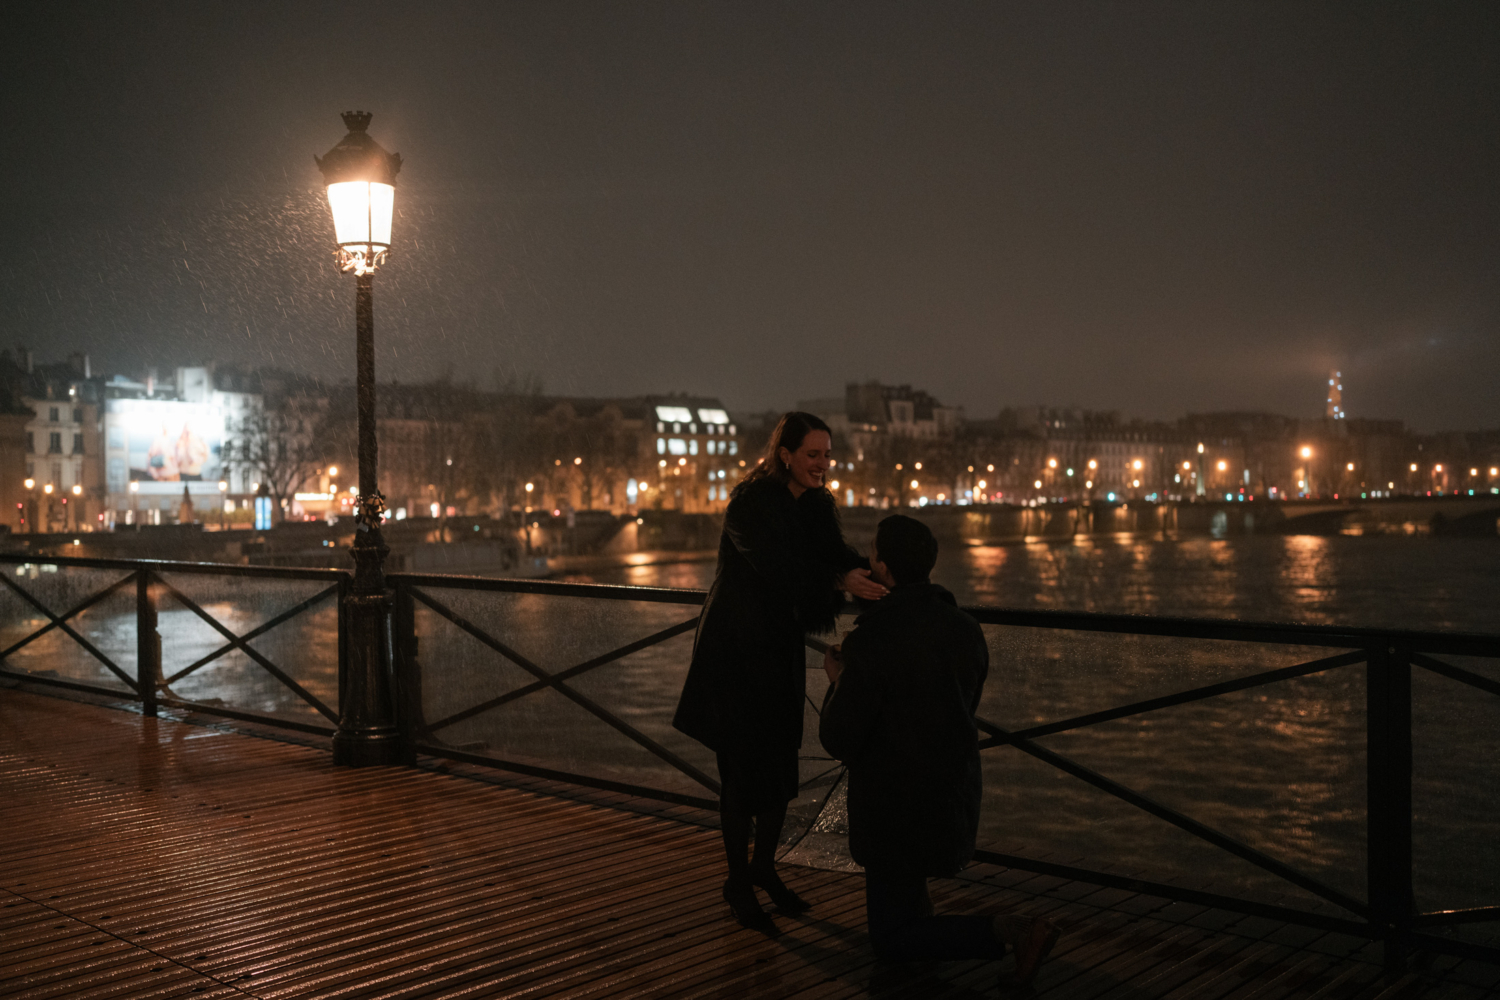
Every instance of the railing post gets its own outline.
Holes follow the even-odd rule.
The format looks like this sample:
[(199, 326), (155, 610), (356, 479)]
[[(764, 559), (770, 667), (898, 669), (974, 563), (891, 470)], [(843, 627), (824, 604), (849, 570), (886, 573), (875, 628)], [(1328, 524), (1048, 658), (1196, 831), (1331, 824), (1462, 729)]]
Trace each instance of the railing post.
[(407, 583), (399, 580), (395, 583), (392, 626), (394, 635), (395, 707), (396, 722), (409, 757), (414, 757), (422, 719), (420, 666), (418, 660), (418, 638), (415, 631), (415, 603)]
[(1412, 793), (1411, 673), (1408, 652), (1384, 645), (1370, 649), (1367, 665), (1367, 777), (1368, 799), (1367, 829), (1369, 898), (1372, 915), (1382, 933), (1387, 971), (1405, 972), (1409, 933), (1416, 908), (1412, 883)]
[(158, 628), (158, 614), (153, 596), (150, 591), (151, 573), (143, 568), (136, 572), (137, 632), (137, 686), (139, 696), (142, 702), (144, 715), (154, 717), (158, 715), (157, 696), (157, 683), (162, 678), (161, 667), (162, 646)]

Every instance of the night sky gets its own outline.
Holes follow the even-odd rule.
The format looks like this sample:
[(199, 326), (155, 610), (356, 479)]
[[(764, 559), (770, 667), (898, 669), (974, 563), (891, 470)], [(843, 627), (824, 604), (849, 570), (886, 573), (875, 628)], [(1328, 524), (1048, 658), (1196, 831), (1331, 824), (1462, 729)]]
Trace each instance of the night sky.
[(341, 110), (374, 111), (371, 135), (402, 157), (393, 258), (375, 281), (381, 378), (450, 377), (488, 387), (513, 376), (538, 376), (549, 392), (616, 395), (677, 390), (721, 396), (732, 408), (771, 408), (841, 393), (846, 380), (912, 382), (979, 419), (1013, 404), (1075, 404), (1157, 419), (1222, 408), (1319, 416), (1326, 370), (1342, 366), (1350, 415), (1402, 419), (1421, 430), (1495, 426), (1500, 370), (1500, 4), (780, 3), (36, 4), (7, 15), (0, 181), (0, 346), (26, 345), (47, 361), (82, 349), (108, 374), (216, 360), (285, 366), (346, 380), (353, 369), (353, 282), (332, 265), (332, 226), (313, 160), (342, 137)]

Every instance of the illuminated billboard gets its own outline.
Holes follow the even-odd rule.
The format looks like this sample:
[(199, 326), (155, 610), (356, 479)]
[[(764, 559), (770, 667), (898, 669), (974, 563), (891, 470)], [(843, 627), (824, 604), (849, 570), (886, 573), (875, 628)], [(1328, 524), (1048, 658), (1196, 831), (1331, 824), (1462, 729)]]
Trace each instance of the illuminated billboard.
[[(225, 434), (225, 417), (221, 407), (213, 404), (143, 399), (106, 400), (107, 489), (111, 492), (125, 492), (129, 481), (137, 481), (139, 494), (181, 494), (185, 485), (193, 492), (217, 492), (217, 481), (226, 476), (222, 458)], [(203, 489), (192, 485), (200, 482), (207, 484)]]

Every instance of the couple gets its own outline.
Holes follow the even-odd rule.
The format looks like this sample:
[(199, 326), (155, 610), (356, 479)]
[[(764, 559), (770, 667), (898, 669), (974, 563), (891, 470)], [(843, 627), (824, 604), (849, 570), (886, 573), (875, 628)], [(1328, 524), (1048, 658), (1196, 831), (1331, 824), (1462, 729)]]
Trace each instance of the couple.
[(850, 849), (855, 861), (865, 866), (868, 928), (877, 955), (895, 960), (1001, 958), (1009, 945), (1016, 954), (1018, 979), (1029, 979), (1059, 936), (1046, 918), (933, 916), (925, 880), (954, 874), (968, 862), (975, 846), (981, 790), (977, 732), (973, 719), (989, 664), (985, 639), (976, 621), (959, 611), (950, 593), (928, 581), (938, 546), (927, 526), (899, 514), (881, 521), (868, 561), (844, 544), (834, 499), (823, 484), (831, 462), (831, 432), (821, 418), (791, 411), (778, 422), (763, 458), (732, 493), (720, 545), (717, 574), (700, 617), (692, 662), (673, 725), (716, 752), (721, 784), (721, 826), (729, 870), (723, 896), (740, 923), (767, 931), (773, 927), (755, 892), (759, 886), (782, 913), (811, 908), (778, 877), (774, 861), (788, 803), (796, 797), (805, 694), (804, 634), (832, 630), (846, 591), (869, 605), (842, 646), (831, 648), (823, 666), (832, 682), (823, 706), (820, 737), (829, 754), (847, 763)]

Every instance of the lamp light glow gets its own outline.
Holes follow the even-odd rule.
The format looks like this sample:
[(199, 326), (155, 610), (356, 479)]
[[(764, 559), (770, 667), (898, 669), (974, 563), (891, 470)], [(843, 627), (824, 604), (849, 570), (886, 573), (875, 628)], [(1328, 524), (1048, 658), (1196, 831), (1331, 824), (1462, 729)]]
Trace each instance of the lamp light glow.
[(390, 248), (394, 206), (394, 183), (401, 166), (400, 154), (389, 154), (366, 133), (372, 114), (355, 110), (341, 115), (349, 132), (328, 154), (315, 160), (324, 177), (335, 227), (336, 259), (341, 269), (362, 275), (372, 273), (385, 259)]

